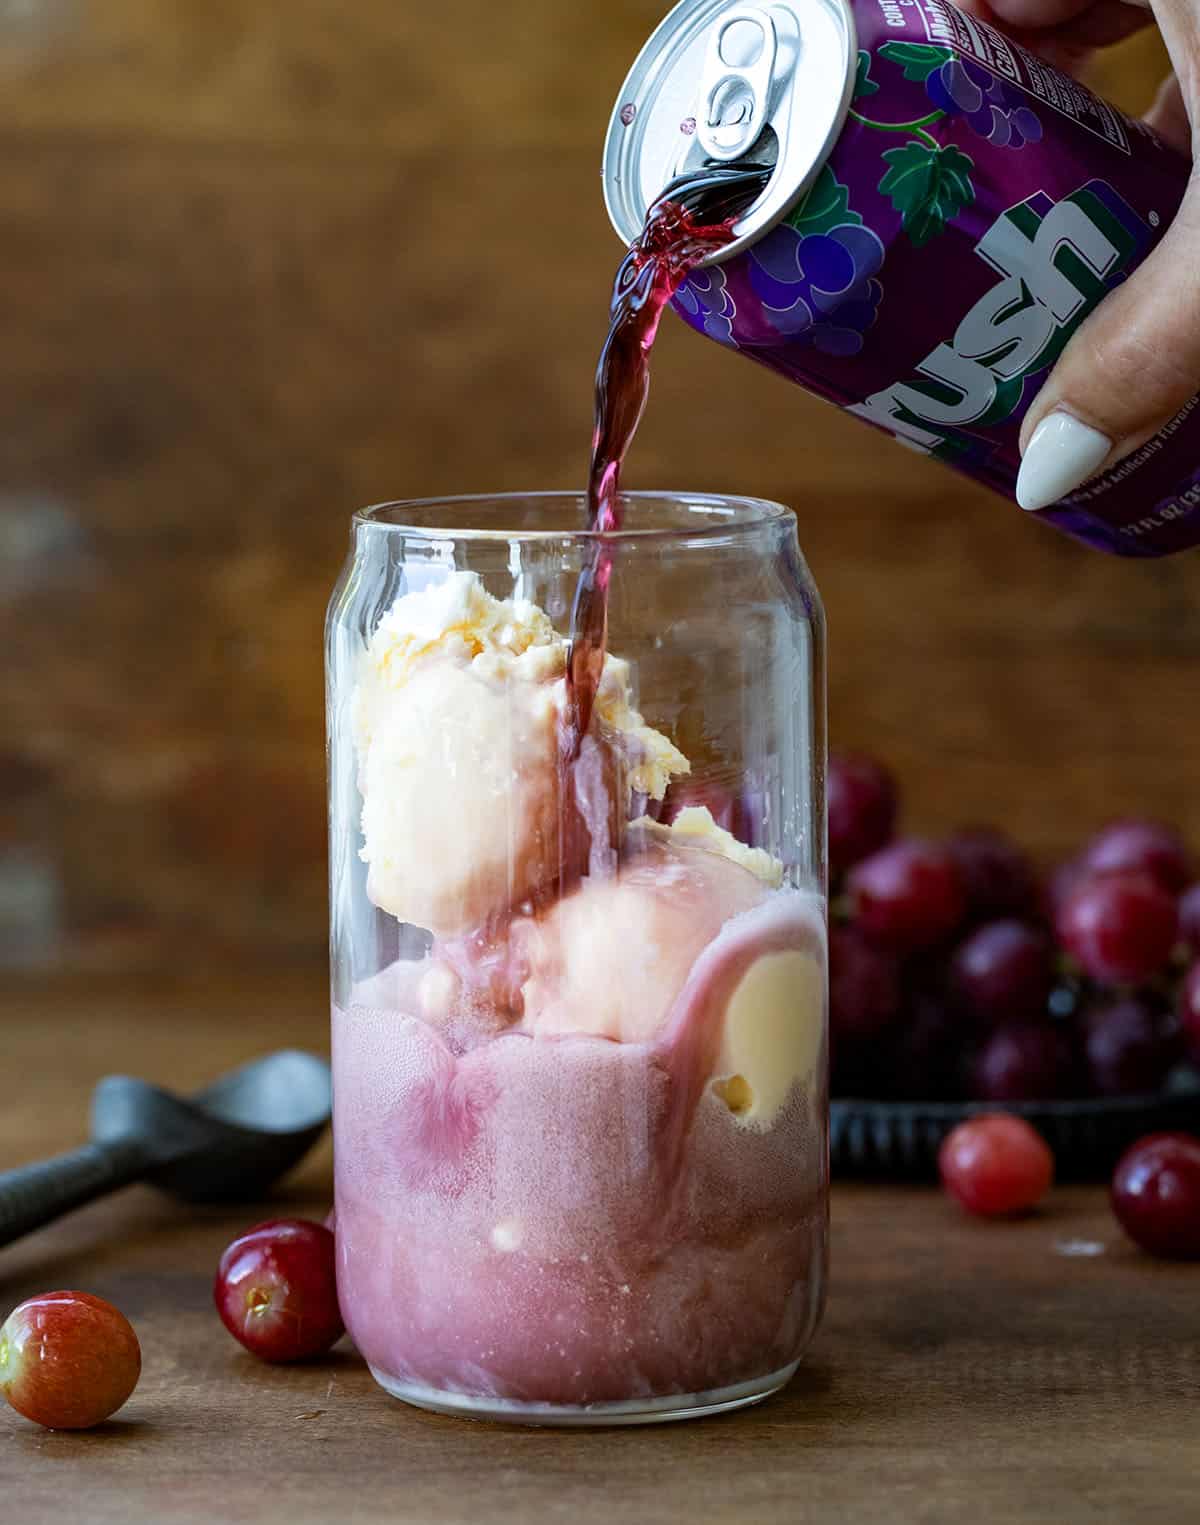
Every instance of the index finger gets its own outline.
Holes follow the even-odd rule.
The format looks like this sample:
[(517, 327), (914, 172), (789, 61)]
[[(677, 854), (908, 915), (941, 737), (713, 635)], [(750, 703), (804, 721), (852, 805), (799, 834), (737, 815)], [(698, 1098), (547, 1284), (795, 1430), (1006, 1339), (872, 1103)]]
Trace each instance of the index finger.
[[(1065, 26), (1093, 10), (1111, 7), (1096, 0), (961, 0), (959, 8), (983, 20), (997, 22), (1002, 28), (1033, 32)], [(1149, 11), (1149, 0), (1115, 0), (1121, 9)]]
[(1071, 73), (1092, 50), (1110, 45), (1151, 24), (1151, 10), (1139, 0), (993, 0), (958, 0), (958, 7), (966, 13), (997, 26), (1005, 34), (1057, 66)]

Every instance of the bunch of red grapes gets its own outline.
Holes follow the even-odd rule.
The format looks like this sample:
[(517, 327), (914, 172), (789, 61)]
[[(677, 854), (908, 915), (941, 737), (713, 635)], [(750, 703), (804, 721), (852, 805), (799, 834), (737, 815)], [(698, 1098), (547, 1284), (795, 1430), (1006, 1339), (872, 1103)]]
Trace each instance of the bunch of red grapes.
[(993, 828), (962, 829), (941, 842), (895, 835), (899, 799), (893, 777), (881, 764), (862, 755), (833, 755), (828, 775), (829, 847), (835, 896), (830, 953), (833, 1095), (926, 1101), (965, 1099), (1001, 1103), (1157, 1093), (1200, 1056), (1200, 876), (1179, 833), (1157, 821), (1128, 818), (1105, 827), (1071, 860), (1044, 877), (1010, 836)]

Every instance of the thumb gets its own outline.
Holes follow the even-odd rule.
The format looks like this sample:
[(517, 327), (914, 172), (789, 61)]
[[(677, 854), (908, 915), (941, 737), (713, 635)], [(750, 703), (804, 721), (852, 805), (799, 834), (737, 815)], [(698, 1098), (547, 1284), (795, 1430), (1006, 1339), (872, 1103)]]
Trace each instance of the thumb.
[(1051, 505), (1152, 437), (1200, 391), (1200, 264), (1195, 255), (1200, 242), (1200, 180), (1194, 175), (1184, 200), (1162, 242), (1128, 280), (1107, 295), (1070, 340), (1026, 416), (1020, 437), (1023, 454), (1015, 494), (1022, 508), (1033, 510)]

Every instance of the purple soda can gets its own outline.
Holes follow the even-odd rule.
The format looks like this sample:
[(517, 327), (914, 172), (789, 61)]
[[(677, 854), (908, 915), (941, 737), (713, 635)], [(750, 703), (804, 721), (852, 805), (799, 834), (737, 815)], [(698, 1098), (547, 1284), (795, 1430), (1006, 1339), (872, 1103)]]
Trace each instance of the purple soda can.
[[(673, 304), (690, 326), (1013, 498), (1022, 417), (1067, 341), (1107, 292), (1130, 275), (1165, 232), (1183, 196), (1189, 164), (1150, 132), (988, 26), (940, 0), (684, 0), (667, 15), (639, 55), (616, 103), (605, 146), (604, 187), (610, 217), (624, 241), (636, 237), (650, 202), (676, 177), (710, 163), (760, 165), (772, 171), (763, 191), (734, 226), (735, 239), (689, 277)], [(1156, 557), (1200, 544), (1200, 399), (1193, 399), (1162, 431), (1116, 465), (1036, 515), (1092, 546), (1125, 556)]]

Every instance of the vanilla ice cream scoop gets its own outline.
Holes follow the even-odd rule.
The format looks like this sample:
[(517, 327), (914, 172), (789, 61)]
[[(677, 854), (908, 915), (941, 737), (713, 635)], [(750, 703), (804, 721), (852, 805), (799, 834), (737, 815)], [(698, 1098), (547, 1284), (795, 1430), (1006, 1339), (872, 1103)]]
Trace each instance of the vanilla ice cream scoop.
[(649, 1039), (660, 1029), (701, 954), (728, 921), (762, 903), (779, 880), (783, 866), (764, 852), (748, 849), (716, 824), (707, 809), (692, 809), (668, 828), (642, 818), (628, 828), (618, 875), (586, 881), (544, 916), (521, 927), (521, 956), (529, 972), (523, 988), (523, 1027), (539, 1036), (584, 1033), (625, 1042)]
[(540, 1037), (580, 1033), (622, 1041), (647, 1040), (659, 1030), (696, 960), (728, 918), (759, 903), (766, 892), (761, 881), (722, 853), (676, 842), (672, 830), (639, 821), (629, 830), (626, 857), (617, 876), (587, 881), (536, 922), (523, 925), (521, 951), (530, 972), (523, 988), (523, 1027)]
[[(473, 572), (453, 571), (431, 588), (402, 595), (385, 615), (368, 643), (354, 703), (368, 897), (380, 908), (439, 937), (457, 936), (523, 903), (556, 880), (560, 865), (558, 737), (564, 707), (567, 645), (544, 612), (528, 601), (494, 599)], [(672, 775), (688, 771), (687, 760), (630, 705), (628, 665), (610, 657), (602, 679), (588, 752), (593, 829), (618, 842), (633, 791), (660, 800)]]
[(748, 848), (716, 824), (706, 809), (687, 810), (668, 828), (643, 820), (630, 826), (619, 877), (586, 882), (537, 921), (522, 925), (520, 953), (529, 971), (523, 990), (523, 1029), (542, 1039), (576, 1035), (660, 1045), (680, 1079), (686, 1114), (708, 1084), (740, 1125), (763, 1129), (773, 1123), (797, 1085), (807, 1090), (816, 1074), (824, 1026), (825, 939), (813, 896), (779, 889), (783, 866), (766, 852)]

